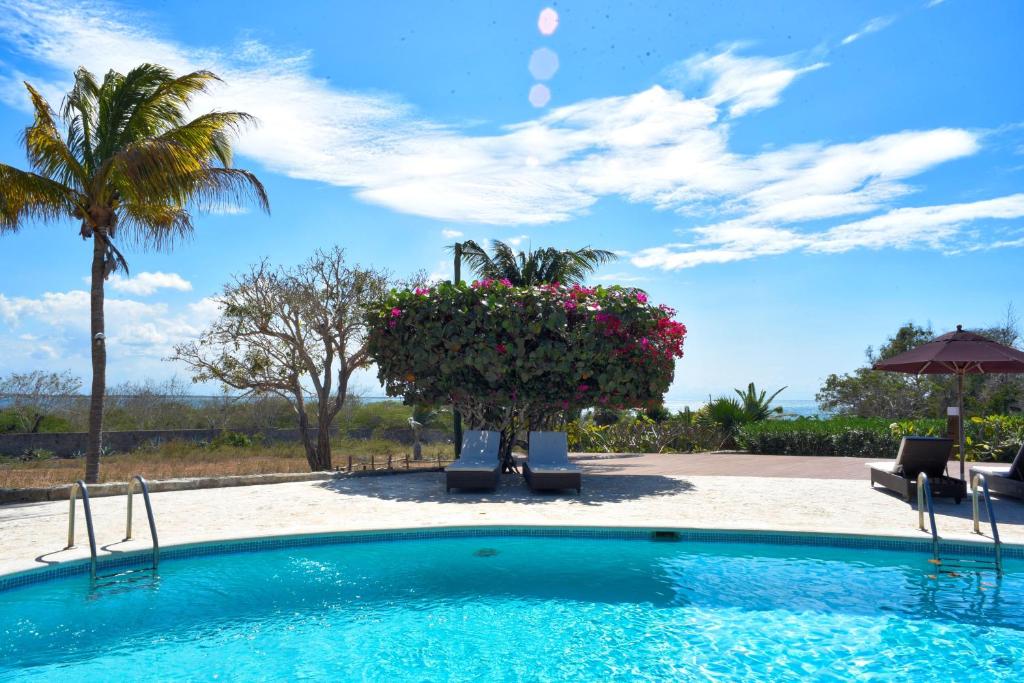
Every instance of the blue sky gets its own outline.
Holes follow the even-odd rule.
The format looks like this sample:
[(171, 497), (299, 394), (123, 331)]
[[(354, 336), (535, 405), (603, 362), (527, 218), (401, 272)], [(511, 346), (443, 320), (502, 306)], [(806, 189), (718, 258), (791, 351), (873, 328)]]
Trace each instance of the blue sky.
[[(691, 331), (670, 399), (718, 393), (753, 381), (768, 388), (790, 386), (783, 398), (811, 398), (825, 375), (857, 367), (867, 345), (876, 345), (908, 319), (944, 330), (957, 324), (980, 327), (1003, 319), (1008, 305), (1024, 306), (1024, 78), (1020, 70), (1019, 27), (1024, 26), (1024, 2), (906, 2), (581, 2), (293, 3), (267, 2), (63, 3), (0, 0), (0, 162), (26, 166), (17, 135), (30, 120), (21, 80), (33, 82), (57, 105), (78, 64), (100, 73), (152, 60), (182, 71), (209, 67), (227, 81), (195, 109), (243, 109), (262, 122), (239, 141), (237, 164), (257, 171), (271, 193), (272, 215), (249, 212), (201, 217), (195, 237), (169, 253), (129, 252), (133, 278), (111, 281), (107, 299), (111, 381), (187, 374), (164, 359), (174, 344), (195, 335), (217, 310), (210, 298), (230, 274), (265, 256), (284, 264), (299, 262), (319, 246), (343, 245), (352, 260), (406, 274), (419, 269), (448, 278), (451, 267), (443, 247), (458, 238), (511, 240), (523, 246), (600, 246), (623, 254), (594, 279), (643, 287), (655, 301), (675, 307)], [(69, 369), (88, 377), (86, 277), (91, 253), (70, 222), (27, 228), (0, 239), (0, 373), (35, 368)], [(553, 35), (540, 32), (537, 17), (549, 5), (560, 19)], [(358, 381), (369, 394), (377, 391), (368, 375)]]

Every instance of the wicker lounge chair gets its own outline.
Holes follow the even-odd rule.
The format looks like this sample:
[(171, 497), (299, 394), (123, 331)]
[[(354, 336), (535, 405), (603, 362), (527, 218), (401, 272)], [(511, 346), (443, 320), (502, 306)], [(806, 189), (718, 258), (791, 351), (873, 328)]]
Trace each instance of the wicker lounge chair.
[(565, 432), (529, 432), (529, 442), (528, 457), (523, 466), (524, 477), (531, 490), (549, 490), (576, 489), (577, 493), (581, 493), (581, 469), (568, 461), (567, 436)]
[(952, 452), (953, 440), (945, 438), (911, 436), (902, 438), (896, 459), (892, 462), (874, 463), (869, 464), (871, 485), (878, 484), (899, 494), (909, 502), (917, 494), (917, 477), (923, 471), (928, 475), (933, 497), (953, 497), (958, 504), (966, 495), (966, 482), (960, 479), (947, 476), (948, 463)]
[(495, 431), (466, 431), (463, 436), (463, 442), (460, 457), (446, 468), (446, 491), (450, 492), (453, 488), (470, 489), (497, 489), (500, 476), (499, 448), (500, 440), (500, 433)]
[(975, 466), (971, 468), (971, 477), (976, 473), (985, 474), (988, 482), (990, 492), (997, 495), (1024, 499), (1024, 446), (1023, 444), (1009, 467)]

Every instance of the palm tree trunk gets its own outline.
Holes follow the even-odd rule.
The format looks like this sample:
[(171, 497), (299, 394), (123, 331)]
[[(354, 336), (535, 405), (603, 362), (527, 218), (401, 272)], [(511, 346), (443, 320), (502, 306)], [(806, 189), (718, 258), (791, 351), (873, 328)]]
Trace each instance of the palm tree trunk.
[(99, 483), (100, 455), (102, 448), (103, 409), (105, 390), (105, 380), (106, 360), (104, 308), (105, 242), (101, 230), (97, 229), (93, 235), (94, 248), (91, 275), (91, 291), (90, 296), (91, 320), (90, 337), (92, 368), (92, 380), (90, 402), (85, 477), (87, 483)]

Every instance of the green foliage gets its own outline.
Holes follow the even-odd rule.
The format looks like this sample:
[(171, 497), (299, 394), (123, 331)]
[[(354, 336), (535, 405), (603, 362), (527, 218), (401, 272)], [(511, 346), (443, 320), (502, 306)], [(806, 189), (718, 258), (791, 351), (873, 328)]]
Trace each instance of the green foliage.
[[(67, 432), (74, 431), (73, 426), (69, 419), (58, 415), (43, 415), (38, 424), (37, 432)], [(0, 434), (7, 433), (23, 432), (23, 421), (20, 416), (13, 411), (9, 410), (0, 410)]]
[[(866, 364), (847, 374), (830, 374), (815, 397), (823, 410), (843, 415), (905, 419), (943, 415), (947, 406), (956, 405), (956, 379), (947, 375), (916, 375), (871, 370), (874, 363), (897, 355), (929, 341), (934, 337), (933, 329), (906, 323), (876, 351), (870, 347), (866, 350)], [(964, 379), (965, 408), (968, 414), (1000, 414), (1024, 411), (1024, 375), (971, 374)], [(980, 334), (1010, 346), (1019, 346), (1020, 338), (1016, 320), (1011, 309), (1004, 323), (975, 331)]]
[(645, 409), (644, 413), (647, 418), (659, 423), (671, 419), (672, 415), (671, 411), (666, 408), (663, 403), (660, 403), (655, 405), (650, 406)]
[[(904, 435), (941, 436), (946, 434), (946, 421), (936, 419), (926, 419), (893, 421), (882, 418), (835, 417), (828, 419), (802, 418), (794, 420), (775, 420), (745, 425), (739, 430), (737, 440), (739, 445), (753, 453), (796, 455), (812, 455), (893, 458)], [(968, 420), (966, 426), (968, 446), (967, 459), (1009, 461), (1024, 440), (1024, 416), (990, 416)]]
[(657, 404), (673, 379), (675, 359), (681, 356), (685, 327), (671, 320), (672, 310), (649, 305), (642, 291), (617, 287), (591, 289), (559, 286), (513, 287), (498, 281), (486, 280), (472, 285), (443, 283), (431, 290), (394, 291), (384, 303), (370, 312), (369, 350), (379, 369), (378, 376), (389, 396), (402, 396), (407, 404), (456, 404), (470, 425), (504, 427), (516, 410), (532, 419), (593, 406), (619, 409)]
[(711, 450), (718, 447), (722, 437), (716, 424), (695, 419), (695, 414), (686, 409), (657, 422), (644, 414), (634, 414), (627, 412), (615, 423), (602, 425), (590, 420), (575, 420), (568, 423), (567, 430), (570, 449), (577, 452), (644, 453), (686, 452)]
[(1024, 442), (1024, 416), (991, 415), (986, 417), (973, 417), (966, 423), (967, 449), (968, 455), (974, 459), (1002, 462), (1010, 462)]
[(245, 434), (229, 431), (224, 431), (216, 437), (210, 442), (210, 447), (213, 448), (229, 447), (234, 448), (247, 448), (252, 446), (254, 442), (259, 440)]
[(445, 409), (436, 409), (419, 406), (410, 407), (399, 401), (377, 401), (371, 402), (351, 401), (342, 410), (337, 419), (340, 429), (345, 433), (356, 430), (372, 430), (378, 433), (394, 430), (409, 429), (408, 419), (411, 415), (427, 429), (452, 430), (451, 410)]
[(615, 424), (621, 420), (623, 416), (621, 411), (604, 408), (596, 408), (592, 416), (592, 423), (598, 426), (607, 426)]
[(779, 389), (769, 397), (766, 391), (757, 391), (755, 384), (751, 381), (745, 391), (738, 389), (734, 390), (740, 400), (730, 397), (721, 397), (711, 400), (695, 414), (694, 418), (707, 434), (717, 432), (717, 442), (705, 444), (708, 449), (716, 450), (736, 447), (736, 438), (740, 428), (745, 424), (769, 419), (772, 415), (783, 412), (781, 407), (772, 408), (771, 403), (785, 388)]
[(767, 419), (774, 414), (780, 414), (784, 411), (781, 406), (772, 407), (771, 403), (786, 387), (779, 389), (769, 397), (766, 391), (757, 392), (755, 385), (752, 381), (745, 392), (735, 388), (736, 393), (739, 397), (748, 421), (756, 422)]
[(729, 397), (722, 397), (712, 400), (695, 414), (695, 421), (706, 430), (716, 429), (721, 438), (718, 444), (713, 446), (714, 449), (729, 448), (735, 446), (735, 439), (739, 429), (742, 425), (750, 421), (748, 416), (743, 407), (737, 400)]
[[(739, 446), (753, 453), (788, 455), (807, 455), (869, 457), (883, 458), (894, 457), (902, 434), (890, 428), (891, 421), (877, 418), (837, 418), (821, 420), (810, 418), (800, 418), (795, 420), (772, 420), (744, 425), (738, 432), (737, 441)], [(928, 428), (935, 425), (920, 425)]]
[(544, 248), (516, 254), (510, 246), (497, 240), (492, 242), (492, 254), (488, 254), (485, 249), (471, 239), (451, 247), (452, 252), (458, 250), (462, 258), (474, 271), (478, 277), (496, 280), (508, 280), (513, 286), (530, 286), (561, 283), (566, 284), (582, 283), (598, 266), (618, 259), (614, 252), (587, 247), (577, 250), (559, 250), (552, 248)]

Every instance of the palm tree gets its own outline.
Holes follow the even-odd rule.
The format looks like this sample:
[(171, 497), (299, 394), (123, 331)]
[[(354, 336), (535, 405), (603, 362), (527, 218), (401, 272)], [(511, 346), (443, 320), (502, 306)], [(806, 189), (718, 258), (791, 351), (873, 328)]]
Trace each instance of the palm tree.
[(117, 237), (143, 247), (166, 248), (193, 231), (192, 211), (235, 205), (250, 197), (267, 212), (270, 206), (263, 186), (251, 172), (231, 167), (232, 139), (253, 118), (242, 112), (212, 112), (187, 121), (189, 102), (219, 79), (207, 70), (176, 76), (163, 66), (144, 64), (123, 75), (110, 70), (101, 83), (88, 71), (80, 67), (58, 115), (32, 85), (25, 83), (34, 112), (34, 120), (22, 135), (31, 173), (0, 163), (0, 232), (14, 232), (29, 221), (79, 220), (81, 238), (92, 241), (90, 346), (93, 370), (86, 458), (86, 482), (98, 482), (102, 435), (106, 361), (104, 325), (104, 280), (117, 269), (127, 273), (127, 262), (113, 240)]
[(552, 247), (516, 253), (508, 244), (495, 240), (491, 243), (492, 255), (474, 241), (468, 240), (452, 246), (449, 251), (457, 252), (476, 273), (480, 278), (508, 279), (516, 286), (531, 286), (558, 282), (566, 284), (582, 283), (585, 277), (601, 265), (618, 259), (613, 252), (587, 247), (577, 250), (558, 250)]

